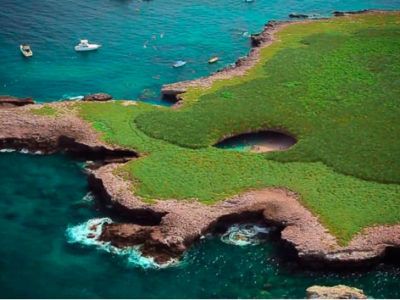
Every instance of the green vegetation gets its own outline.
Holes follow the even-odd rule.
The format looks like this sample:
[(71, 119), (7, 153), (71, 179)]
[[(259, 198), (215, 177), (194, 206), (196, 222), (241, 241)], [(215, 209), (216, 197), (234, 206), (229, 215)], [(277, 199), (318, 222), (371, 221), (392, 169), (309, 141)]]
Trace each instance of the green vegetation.
[[(289, 151), (271, 155), (267, 158), (283, 161), (321, 161), (342, 173), (380, 182), (400, 182), (400, 162), (398, 158), (400, 147), (399, 99), (400, 95), (400, 29), (398, 16), (369, 15), (368, 17), (356, 18), (360, 21), (352, 25), (342, 19), (327, 22), (292, 26), (282, 32), (281, 37), (289, 46), (279, 51), (263, 64), (258, 76), (249, 81), (222, 88), (201, 96), (198, 101), (178, 111), (153, 112), (139, 116), (136, 120), (138, 127), (149, 135), (184, 147), (199, 148), (213, 145), (225, 136), (268, 128), (284, 128), (299, 138), (300, 142)], [(321, 28), (320, 32), (304, 36), (299, 35), (308, 27)]]
[(32, 109), (29, 111), (33, 114), (43, 116), (56, 116), (57, 114), (57, 110), (54, 108), (48, 105), (45, 105), (39, 108)]
[[(106, 142), (137, 150), (142, 156), (119, 169), (134, 182), (135, 193), (146, 199), (194, 199), (208, 204), (248, 190), (269, 187), (285, 187), (300, 194), (302, 202), (344, 243), (365, 227), (380, 224), (400, 223), (400, 163), (396, 157), (400, 152), (400, 142), (397, 136), (400, 131), (399, 115), (400, 77), (400, 13), (369, 14), (288, 26), (278, 34), (280, 41), (262, 50), (262, 61), (244, 77), (217, 82), (208, 90), (192, 89), (185, 96), (185, 106), (176, 110), (140, 104), (126, 106), (119, 102), (79, 104), (80, 115), (102, 133)], [(228, 151), (211, 147), (224, 136), (267, 128), (280, 128), (293, 133), (300, 141), (288, 151), (265, 154)]]
[(152, 138), (137, 129), (134, 120), (140, 115), (147, 112), (156, 110), (155, 106), (154, 106), (139, 102), (134, 105), (125, 106), (118, 102), (93, 103), (89, 102), (80, 102), (79, 107), (80, 113), (83, 118), (91, 122), (94, 128), (102, 133), (105, 141), (111, 144), (118, 145), (135, 150), (139, 153), (146, 154), (156, 151), (160, 151), (166, 148), (177, 148), (177, 147), (163, 141)]

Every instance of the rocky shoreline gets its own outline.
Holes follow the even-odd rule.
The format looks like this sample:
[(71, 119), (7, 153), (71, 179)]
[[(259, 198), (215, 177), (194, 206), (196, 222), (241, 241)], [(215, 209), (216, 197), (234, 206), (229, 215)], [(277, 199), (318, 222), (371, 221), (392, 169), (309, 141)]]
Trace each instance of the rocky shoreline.
[[(197, 87), (207, 88), (211, 86), (214, 81), (228, 79), (237, 76), (242, 76), (258, 62), (261, 49), (265, 48), (275, 41), (275, 33), (289, 24), (295, 23), (295, 21), (269, 21), (264, 27), (263, 31), (260, 33), (251, 35), (251, 43), (252, 47), (248, 55), (240, 58), (233, 64), (222, 69), (210, 75), (193, 80), (184, 81), (163, 85), (161, 91), (162, 97), (177, 103), (175, 105), (179, 106), (182, 96), (187, 90), (188, 88)], [(297, 23), (306, 22), (304, 21), (297, 21)]]
[[(336, 239), (309, 210), (302, 206), (299, 195), (284, 188), (268, 188), (246, 192), (212, 205), (206, 205), (196, 201), (168, 200), (158, 200), (148, 203), (134, 194), (132, 184), (115, 174), (115, 169), (140, 155), (133, 151), (109, 145), (102, 141), (99, 134), (86, 122), (73, 113), (70, 108), (71, 102), (61, 102), (48, 105), (62, 112), (64, 108), (68, 113), (52, 116), (35, 115), (30, 110), (42, 108), (41, 104), (18, 107), (6, 107), (0, 110), (0, 148), (26, 149), (30, 151), (40, 151), (46, 154), (63, 151), (73, 153), (86, 159), (102, 161), (96, 167), (88, 170), (90, 187), (102, 199), (130, 220), (125, 223), (105, 224), (100, 239), (118, 247), (129, 247), (140, 244), (143, 255), (153, 257), (157, 263), (164, 263), (180, 257), (190, 246), (206, 234), (234, 223), (247, 222), (264, 222), (278, 227), (281, 231), (281, 239), (290, 247), (296, 250), (299, 260), (306, 265), (316, 267), (352, 267), (369, 265), (383, 260), (389, 251), (400, 248), (400, 225), (371, 227), (358, 234), (347, 246), (341, 246)], [(273, 34), (291, 22), (269, 22), (262, 34), (253, 37), (254, 48), (246, 59), (239, 60), (234, 68), (230, 68), (205, 78), (174, 84), (163, 88), (163, 93), (177, 98), (191, 85), (210, 86), (213, 81), (243, 74), (257, 62), (260, 49), (269, 45), (274, 41)]]
[[(57, 117), (35, 115), (31, 113), (31, 108), (41, 108), (40, 104), (21, 107), (0, 109), (0, 148), (26, 149), (33, 152), (38, 151), (46, 154), (65, 151), (86, 159), (102, 161), (96, 167), (88, 170), (90, 187), (102, 199), (127, 218), (130, 222), (105, 225), (101, 239), (117, 247), (124, 247), (140, 244), (143, 255), (153, 257), (157, 263), (164, 263), (182, 256), (189, 247), (204, 235), (234, 223), (249, 222), (264, 222), (278, 227), (281, 231), (281, 238), (286, 244), (295, 249), (301, 262), (311, 267), (331, 267), (366, 266), (385, 259), (386, 251), (400, 247), (400, 225), (371, 227), (359, 234), (346, 246), (341, 246), (312, 213), (301, 205), (297, 194), (283, 188), (268, 188), (246, 192), (213, 205), (206, 205), (196, 201), (170, 200), (157, 200), (151, 203), (147, 203), (133, 193), (133, 186), (127, 181), (115, 174), (114, 170), (125, 162), (135, 158), (139, 155), (132, 151), (111, 146), (101, 141), (99, 134), (87, 123), (71, 112)], [(71, 101), (51, 104), (59, 110), (69, 107)]]
[[(139, 155), (130, 150), (112, 146), (102, 142), (99, 134), (87, 123), (74, 114), (68, 113), (60, 115), (56, 117), (37, 115), (31, 112), (44, 106), (36, 104), (19, 107), (12, 107), (0, 109), (0, 149), (5, 149), (26, 150), (30, 152), (38, 151), (44, 154), (50, 154), (58, 152), (67, 152), (85, 158), (93, 160), (98, 160), (113, 161), (113, 159), (128, 158), (130, 159)], [(71, 106), (73, 102), (60, 102), (46, 105), (62, 110)]]
[(369, 228), (355, 237), (347, 246), (340, 246), (334, 237), (322, 226), (317, 217), (301, 205), (297, 194), (282, 188), (269, 188), (247, 192), (218, 203), (214, 205), (205, 205), (194, 201), (164, 200), (159, 200), (151, 204), (146, 204), (133, 194), (130, 184), (112, 173), (119, 164), (110, 164), (91, 172), (92, 181), (96, 179), (96, 186), (109, 201), (123, 207), (134, 214), (140, 212), (154, 215), (149, 219), (154, 220), (156, 215), (162, 216), (158, 224), (145, 225), (129, 224), (113, 224), (105, 227), (105, 232), (102, 237), (104, 241), (110, 242), (116, 246), (130, 246), (134, 243), (142, 244), (143, 254), (153, 256), (158, 263), (163, 263), (172, 258), (178, 258), (197, 240), (207, 233), (212, 232), (218, 227), (226, 227), (233, 223), (260, 222), (276, 226), (281, 229), (281, 239), (295, 249), (301, 262), (312, 267), (346, 267), (367, 266), (382, 260), (385, 256), (387, 248), (400, 246), (400, 225), (388, 226), (380, 226)]
[[(259, 62), (260, 52), (263, 48), (267, 47), (273, 43), (276, 39), (275, 34), (282, 29), (291, 24), (298, 24), (318, 21), (319, 20), (330, 19), (328, 18), (316, 18), (308, 19), (300, 18), (300, 20), (276, 21), (270, 21), (266, 23), (263, 29), (260, 33), (251, 35), (251, 48), (249, 53), (245, 56), (241, 57), (231, 65), (223, 68), (208, 76), (197, 78), (199, 79), (190, 80), (167, 84), (163, 85), (161, 89), (162, 98), (175, 102), (174, 107), (178, 107), (182, 104), (183, 94), (187, 92), (188, 89), (194, 87), (207, 88), (211, 87), (214, 82), (218, 80), (225, 80), (233, 77), (245, 75), (255, 64)], [(384, 13), (384, 10), (370, 10), (351, 11), (335, 11), (332, 13), (334, 17), (342, 17), (352, 15), (370, 13)]]

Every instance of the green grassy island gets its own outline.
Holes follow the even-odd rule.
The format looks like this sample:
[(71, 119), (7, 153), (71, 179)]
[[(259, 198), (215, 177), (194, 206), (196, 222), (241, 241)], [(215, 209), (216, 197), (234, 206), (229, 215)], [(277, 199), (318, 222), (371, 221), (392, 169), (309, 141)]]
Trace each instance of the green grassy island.
[[(180, 108), (157, 107), (135, 102), (115, 101), (103, 103), (79, 103), (75, 105), (81, 117), (90, 122), (106, 142), (136, 151), (141, 156), (116, 170), (125, 178), (134, 182), (134, 193), (147, 201), (155, 199), (188, 199), (210, 204), (249, 190), (270, 187), (284, 187), (299, 194), (302, 203), (344, 244), (364, 228), (373, 225), (388, 225), (400, 222), (400, 120), (400, 16), (399, 12), (385, 13), (378, 12), (344, 17), (289, 24), (275, 34), (276, 41), (261, 50), (259, 62), (246, 75), (214, 82), (210, 88), (192, 87), (184, 95)], [(256, 132), (269, 129), (285, 132), (296, 138), (297, 143), (286, 151), (259, 153), (232, 151), (216, 148), (215, 144), (227, 137), (250, 132)], [(55, 115), (51, 109), (42, 109), (38, 114)]]

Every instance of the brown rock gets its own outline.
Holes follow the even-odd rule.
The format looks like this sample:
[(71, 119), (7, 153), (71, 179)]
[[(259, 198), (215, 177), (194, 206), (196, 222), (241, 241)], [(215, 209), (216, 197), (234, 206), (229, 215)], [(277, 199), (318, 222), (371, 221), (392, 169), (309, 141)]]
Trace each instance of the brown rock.
[[(400, 225), (384, 226), (377, 226), (369, 228), (360, 233), (346, 246), (339, 245), (337, 241), (312, 213), (300, 204), (297, 194), (284, 189), (275, 188), (268, 188), (251, 191), (238, 195), (212, 205), (204, 205), (198, 202), (167, 199), (149, 204), (144, 202), (132, 192), (132, 183), (114, 174), (114, 169), (118, 168), (121, 164), (109, 164), (91, 171), (91, 177), (95, 179), (99, 188), (114, 205), (132, 212), (136, 215), (140, 212), (146, 212), (148, 218), (158, 216), (158, 221), (149, 226), (149, 235), (143, 244), (142, 251), (144, 255), (154, 257), (157, 262), (166, 261), (168, 257), (175, 258), (180, 256), (198, 239), (204, 234), (212, 231), (218, 225), (223, 223), (227, 225), (240, 222), (248, 222), (251, 215), (256, 216), (258, 221), (262, 221), (282, 228), (281, 236), (284, 241), (296, 249), (301, 262), (311, 267), (330, 267), (335, 268), (364, 266), (378, 262), (383, 258), (388, 245), (396, 246), (400, 244)], [(123, 236), (119, 234), (120, 245), (124, 245)], [(124, 224), (136, 228), (135, 224)], [(136, 229), (131, 232), (134, 236)]]
[(111, 95), (104, 93), (96, 93), (94, 94), (87, 95), (81, 100), (86, 101), (108, 101), (112, 99), (113, 97)]
[(333, 14), (335, 17), (345, 16), (348, 15), (361, 14), (369, 12), (373, 12), (373, 10), (369, 10), (365, 9), (364, 10), (352, 11), (334, 11)]
[(5, 107), (22, 106), (35, 103), (33, 99), (31, 98), (20, 98), (4, 95), (6, 96), (0, 96), (0, 107)]
[(333, 287), (315, 285), (306, 289), (308, 299), (366, 299), (366, 296), (362, 290), (356, 288), (343, 285), (331, 286)]
[(114, 246), (119, 247), (117, 248), (129, 247), (137, 245), (142, 244), (149, 239), (152, 227), (150, 226), (144, 226), (132, 224), (106, 224), (103, 226), (103, 230), (99, 240), (109, 242)]
[(289, 18), (296, 18), (301, 19), (308, 18), (309, 16), (305, 14), (291, 13), (290, 15), (289, 13)]

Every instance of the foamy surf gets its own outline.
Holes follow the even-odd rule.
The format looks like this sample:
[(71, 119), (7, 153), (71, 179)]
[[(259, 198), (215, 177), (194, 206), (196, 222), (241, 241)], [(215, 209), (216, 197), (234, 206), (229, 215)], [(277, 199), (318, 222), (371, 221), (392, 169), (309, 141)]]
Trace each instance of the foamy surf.
[(270, 233), (272, 229), (270, 228), (260, 226), (252, 224), (235, 224), (228, 228), (228, 229), (221, 237), (221, 241), (228, 244), (239, 246), (257, 245), (261, 243), (266, 234)]
[(82, 199), (83, 202), (93, 202), (95, 198), (92, 192), (88, 192)]
[(64, 94), (60, 100), (67, 100), (76, 101), (81, 100), (85, 97), (81, 95), (80, 95)]
[(143, 256), (140, 250), (141, 246), (129, 247), (123, 248), (123, 249), (115, 247), (108, 242), (100, 241), (99, 238), (102, 232), (103, 225), (114, 223), (110, 218), (95, 218), (81, 224), (73, 226), (69, 226), (66, 231), (67, 242), (71, 244), (80, 244), (86, 246), (94, 246), (96, 249), (121, 256), (126, 258), (128, 265), (138, 267), (145, 269), (159, 269), (177, 265), (178, 261), (176, 260), (171, 260), (168, 262), (163, 264), (159, 264), (152, 258)]
[(9, 153), (17, 151), (14, 149), (10, 149), (6, 148), (4, 149), (0, 149), (0, 153)]
[(44, 154), (42, 153), (44, 152), (37, 150), (39, 151), (29, 151), (28, 149), (24, 149), (18, 150), (14, 149), (4, 148), (5, 149), (0, 149), (0, 153), (7, 153), (18, 152), (22, 154), (40, 155)]

